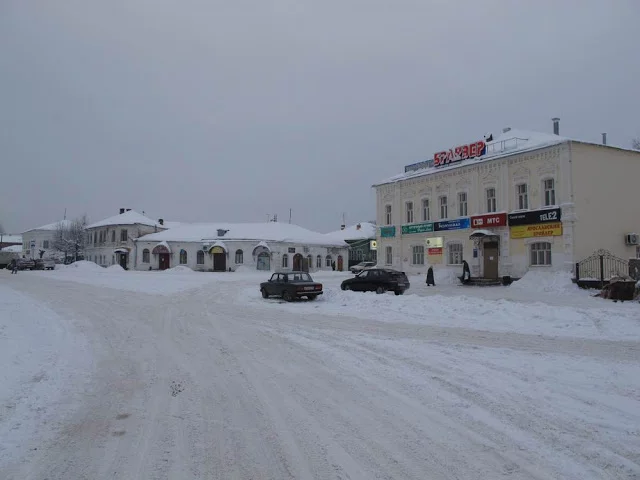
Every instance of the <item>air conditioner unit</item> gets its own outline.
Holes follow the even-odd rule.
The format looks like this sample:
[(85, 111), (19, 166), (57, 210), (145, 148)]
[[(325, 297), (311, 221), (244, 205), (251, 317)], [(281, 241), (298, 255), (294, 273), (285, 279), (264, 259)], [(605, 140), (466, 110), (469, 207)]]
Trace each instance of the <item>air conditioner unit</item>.
[(636, 233), (629, 233), (625, 235), (625, 243), (628, 245), (638, 245), (640, 241), (640, 236)]

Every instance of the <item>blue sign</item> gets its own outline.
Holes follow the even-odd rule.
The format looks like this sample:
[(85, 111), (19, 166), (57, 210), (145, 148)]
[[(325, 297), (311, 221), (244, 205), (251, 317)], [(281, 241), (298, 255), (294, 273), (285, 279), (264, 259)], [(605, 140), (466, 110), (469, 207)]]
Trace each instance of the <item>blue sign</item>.
[(394, 237), (395, 237), (396, 231), (396, 227), (394, 226), (383, 226), (385, 227), (380, 227), (380, 236), (385, 238)]
[(444, 231), (462, 229), (466, 229), (470, 228), (470, 218), (466, 217), (464, 218), (459, 218), (459, 219), (443, 221), (439, 222), (435, 222), (434, 231)]

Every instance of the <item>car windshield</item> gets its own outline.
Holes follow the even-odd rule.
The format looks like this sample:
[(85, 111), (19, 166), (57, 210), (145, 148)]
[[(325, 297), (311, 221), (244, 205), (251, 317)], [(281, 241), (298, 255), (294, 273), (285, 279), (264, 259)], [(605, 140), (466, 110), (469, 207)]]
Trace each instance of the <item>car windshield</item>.
[(291, 282), (297, 282), (301, 281), (306, 282), (310, 282), (313, 280), (312, 279), (308, 273), (297, 273), (293, 274), (289, 274), (287, 279)]

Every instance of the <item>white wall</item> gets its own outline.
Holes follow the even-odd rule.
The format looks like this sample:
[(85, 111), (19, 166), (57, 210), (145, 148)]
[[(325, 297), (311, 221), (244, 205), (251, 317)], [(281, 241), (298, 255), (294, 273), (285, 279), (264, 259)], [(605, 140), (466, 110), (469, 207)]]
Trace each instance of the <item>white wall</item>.
[[(55, 231), (51, 230), (31, 230), (33, 231), (26, 232), (22, 234), (23, 240), (23, 248), (21, 256), (24, 256), (28, 258), (40, 258), (39, 250), (46, 250), (42, 258), (50, 258), (54, 256), (58, 256), (62, 255), (53, 248), (53, 241), (55, 237)], [(32, 240), (35, 240), (36, 245), (35, 249), (31, 250), (30, 245)], [(49, 248), (45, 248), (46, 242), (49, 242)]]
[[(125, 247), (129, 249), (130, 253), (127, 260), (127, 268), (132, 269), (137, 268), (136, 263), (137, 256), (135, 251), (136, 247), (134, 240), (144, 235), (157, 232), (162, 230), (151, 226), (135, 224), (137, 225), (113, 225), (88, 229), (86, 232), (89, 239), (85, 251), (85, 258), (89, 260), (104, 266), (109, 266), (113, 264), (118, 264), (118, 258), (114, 251), (115, 249)], [(127, 230), (127, 241), (120, 241), (122, 230)], [(99, 243), (99, 232), (105, 232), (105, 241)], [(115, 230), (115, 241), (112, 243), (112, 234)], [(94, 234), (98, 236), (98, 241), (94, 242)]]

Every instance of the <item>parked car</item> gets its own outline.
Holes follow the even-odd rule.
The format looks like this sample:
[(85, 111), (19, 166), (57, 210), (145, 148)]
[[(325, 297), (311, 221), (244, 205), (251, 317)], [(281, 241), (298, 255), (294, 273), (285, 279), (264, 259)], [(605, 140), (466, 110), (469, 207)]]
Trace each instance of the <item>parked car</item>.
[(401, 295), (410, 288), (410, 283), (405, 273), (391, 269), (378, 268), (365, 270), (354, 277), (343, 281), (341, 285), (341, 290), (366, 291), (374, 291), (379, 294), (389, 291), (393, 291), (397, 295)]
[(364, 261), (360, 263), (351, 267), (350, 270), (352, 273), (356, 274), (366, 269), (375, 267), (376, 266), (376, 262), (366, 261)]
[(33, 259), (22, 258), (18, 258), (20, 259), (17, 259), (17, 266), (18, 270), (34, 270), (35, 268), (35, 263)]
[(282, 297), (286, 301), (292, 301), (297, 298), (305, 297), (309, 300), (315, 300), (317, 296), (323, 294), (323, 285), (314, 281), (308, 273), (299, 271), (274, 273), (268, 281), (260, 284), (260, 290), (263, 298), (268, 298), (272, 296)]
[(55, 268), (55, 261), (52, 259), (37, 259), (33, 262), (35, 262), (35, 269), (38, 270), (54, 270)]

